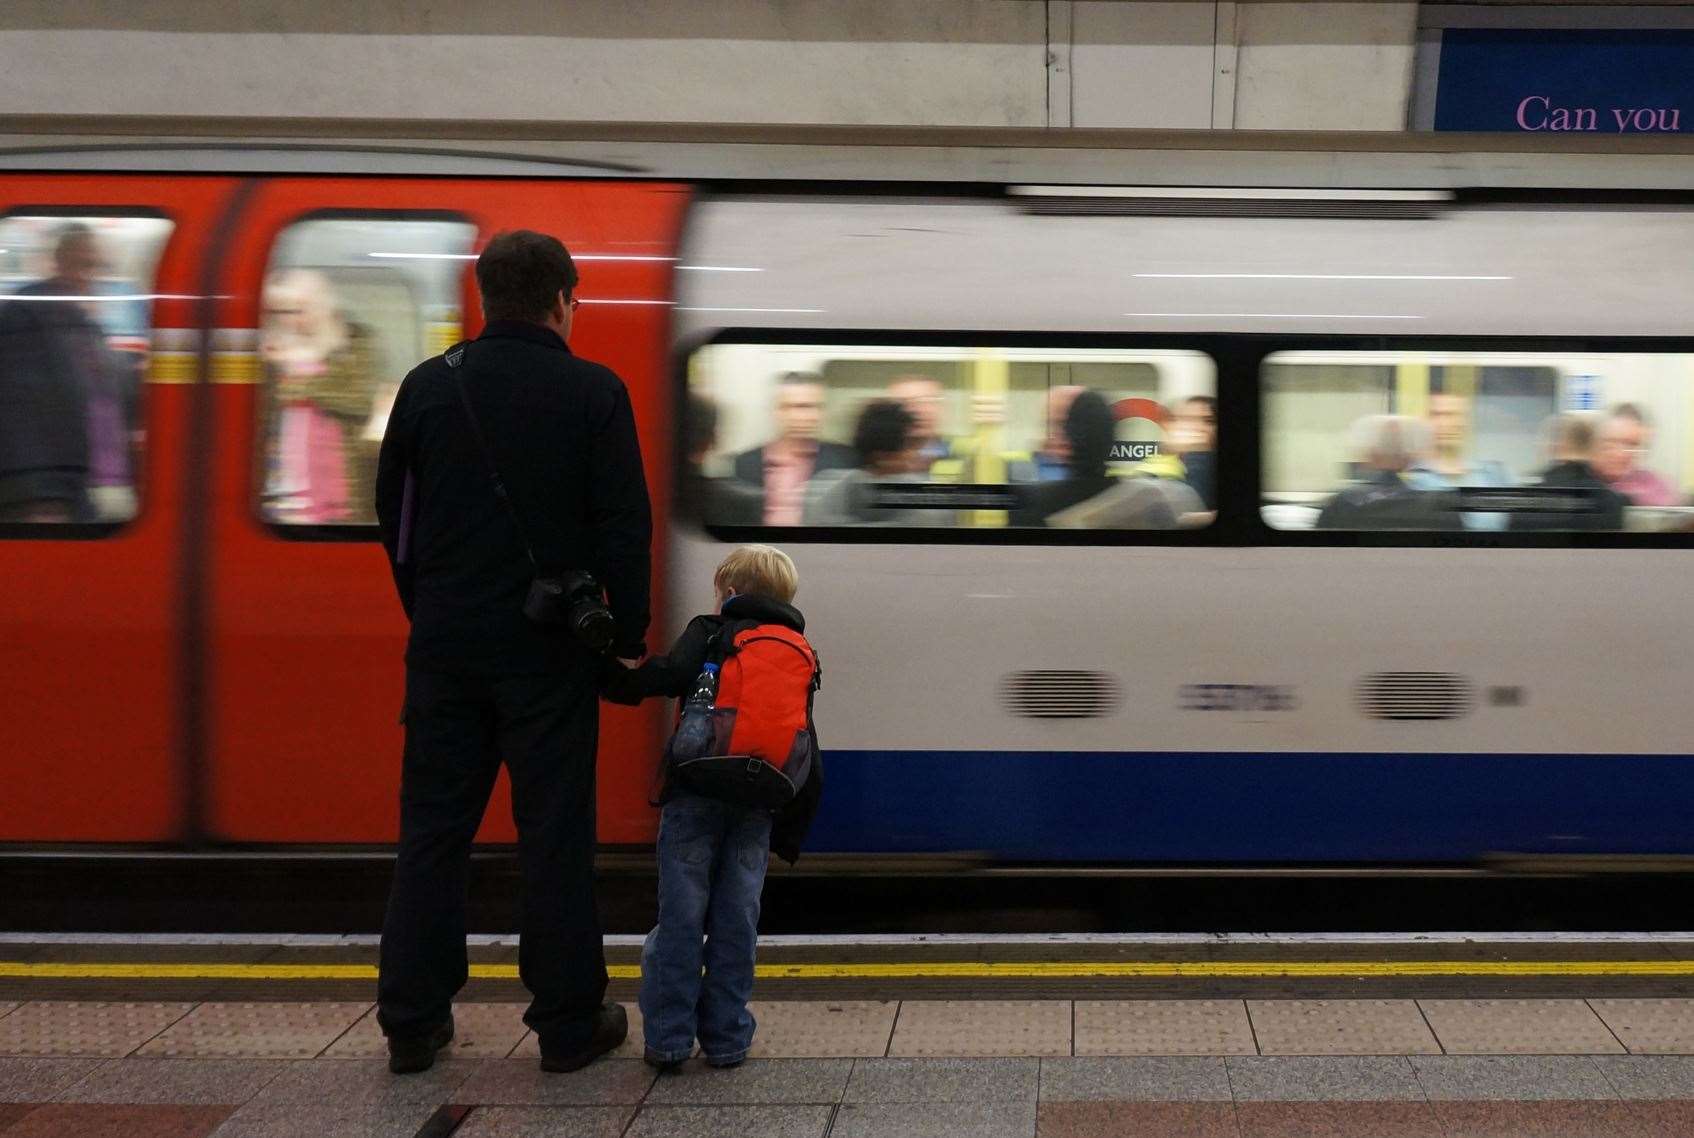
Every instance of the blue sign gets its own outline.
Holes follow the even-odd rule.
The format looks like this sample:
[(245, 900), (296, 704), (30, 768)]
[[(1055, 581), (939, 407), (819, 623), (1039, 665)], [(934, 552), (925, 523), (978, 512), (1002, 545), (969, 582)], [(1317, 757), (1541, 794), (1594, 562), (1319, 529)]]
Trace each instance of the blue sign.
[(1452, 28), (1442, 32), (1434, 121), (1435, 130), (1521, 132), (1676, 133), (1694, 130), (1694, 29), (1616, 30)]

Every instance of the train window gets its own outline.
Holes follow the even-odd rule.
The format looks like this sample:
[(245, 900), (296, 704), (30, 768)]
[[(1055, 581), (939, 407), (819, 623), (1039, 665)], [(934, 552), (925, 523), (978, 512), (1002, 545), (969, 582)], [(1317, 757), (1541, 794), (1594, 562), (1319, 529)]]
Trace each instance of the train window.
[(707, 526), (831, 527), (862, 526), (1172, 529), (1209, 525), (1214, 511), (1215, 368), (1209, 356), (1189, 351), (949, 346), (716, 343), (700, 349), (689, 362), (690, 403), (684, 436), (685, 492), (697, 498), (691, 507)]
[(142, 408), (156, 268), (174, 224), (163, 217), (102, 215), (92, 210), (85, 214), (19, 212), (0, 218), (0, 521), (25, 524), (120, 523), (135, 518), (145, 429)]
[(379, 218), (311, 217), (284, 229), (272, 250), (263, 289), (259, 350), (263, 368), (261, 513), (269, 522), (286, 525), (373, 524), (376, 455), (399, 382), (415, 364), (460, 339), (463, 276), (477, 232), (465, 220), (387, 215)]
[(1307, 352), (1272, 354), (1263, 366), (1264, 519), (1278, 529), (1559, 532), (1590, 531), (1683, 531), (1694, 526), (1694, 411), (1689, 402), (1694, 355), (1551, 351), (1547, 352)]

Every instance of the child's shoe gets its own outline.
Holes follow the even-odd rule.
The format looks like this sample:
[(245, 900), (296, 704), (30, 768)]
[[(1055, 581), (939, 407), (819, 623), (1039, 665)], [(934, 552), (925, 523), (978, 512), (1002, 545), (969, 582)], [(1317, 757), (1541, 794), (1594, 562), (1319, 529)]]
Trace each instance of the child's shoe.
[(668, 1059), (650, 1049), (644, 1049), (643, 1059), (647, 1065), (662, 1074), (676, 1072), (682, 1067), (684, 1059)]

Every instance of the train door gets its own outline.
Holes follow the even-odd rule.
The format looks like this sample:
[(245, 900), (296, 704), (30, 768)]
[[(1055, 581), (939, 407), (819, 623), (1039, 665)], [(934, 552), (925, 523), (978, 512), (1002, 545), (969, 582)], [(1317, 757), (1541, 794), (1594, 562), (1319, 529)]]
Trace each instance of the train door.
[[(528, 227), (559, 235), (577, 257), (583, 278), (572, 349), (615, 368), (631, 389), (661, 533), (668, 472), (666, 353), (671, 267), (686, 192), (670, 185), (552, 181), (278, 178), (260, 184), (237, 232), (219, 289), (230, 298), (219, 344), (227, 353), (215, 399), (209, 663), (211, 677), (205, 827), (208, 839), (233, 842), (370, 843), (396, 839), (404, 623), (377, 538), (370, 498), (377, 447), (398, 382), (417, 361), (479, 330), (470, 261), (493, 232)], [(602, 734), (600, 839), (613, 844), (649, 841), (654, 827), (646, 789), (661, 727), (655, 710), (607, 709)], [(503, 780), (480, 837), (487, 842), (515, 839)]]
[(228, 210), (236, 183), (220, 178), (0, 174), (0, 677), (0, 723), (5, 723), (5, 785), (0, 797), (0, 841), (161, 842), (182, 838), (190, 811), (183, 728), (188, 717), (179, 600), (190, 563), (183, 558), (185, 475), (194, 459), (187, 424), (199, 368), (206, 251)]

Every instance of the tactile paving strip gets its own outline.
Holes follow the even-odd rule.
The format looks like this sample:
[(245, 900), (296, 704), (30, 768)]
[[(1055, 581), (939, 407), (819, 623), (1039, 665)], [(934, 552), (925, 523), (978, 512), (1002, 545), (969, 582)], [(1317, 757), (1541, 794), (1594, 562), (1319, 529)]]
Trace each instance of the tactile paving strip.
[(839, 1058), (880, 1057), (886, 1055), (899, 1006), (893, 1002), (861, 1001), (838, 1001), (820, 1002), (754, 1001), (750, 1006), (758, 1024), (751, 1053), (754, 1058)]
[(1585, 1001), (1554, 999), (1458, 999), (1418, 1001), (1441, 1046), (1448, 1054), (1589, 1054), (1620, 1053), (1625, 1050)]
[(907, 1001), (901, 1003), (888, 1054), (894, 1056), (1061, 1056), (1071, 1055), (1072, 1004), (1068, 1001)]
[(1643, 1054), (1694, 1054), (1694, 999), (1665, 998), (1661, 999), (1593, 999), (1588, 1002), (1604, 1022), (1631, 1052)]
[(0, 1019), (0, 1055), (119, 1057), (129, 1054), (188, 1013), (194, 1005), (187, 1003), (133, 1003), (43, 1001), (25, 1003)]
[(1080, 1056), (1194, 1055), (1256, 1055), (1253, 1033), (1242, 1000), (1149, 1001), (1124, 1000), (1120, 1001), (1076, 1001), (1074, 1053)]
[[(528, 1030), (521, 1019), (526, 1005), (501, 1003), (456, 1004), (454, 1011), (455, 1038), (442, 1055), (469, 1058), (504, 1058), (511, 1053)], [(387, 1045), (373, 1008), (323, 1053), (325, 1058), (367, 1058), (387, 1056)]]
[(230, 1057), (313, 1058), (327, 1048), (372, 1006), (368, 1003), (277, 1003), (203, 1003), (142, 1048), (138, 1054), (155, 1057)]
[(1440, 1054), (1440, 1048), (1413, 1000), (1250, 1000), (1247, 1005), (1259, 1049), (1263, 1055), (1383, 1055)]

